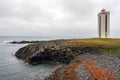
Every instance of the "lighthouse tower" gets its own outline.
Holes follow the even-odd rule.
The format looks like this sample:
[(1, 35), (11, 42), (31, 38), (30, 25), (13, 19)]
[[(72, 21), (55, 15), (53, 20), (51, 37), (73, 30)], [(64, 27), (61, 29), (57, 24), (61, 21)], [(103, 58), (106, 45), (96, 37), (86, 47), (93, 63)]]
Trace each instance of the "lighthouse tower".
[(109, 38), (110, 34), (110, 12), (105, 10), (106, 9), (102, 9), (100, 13), (98, 13), (98, 26), (99, 38)]

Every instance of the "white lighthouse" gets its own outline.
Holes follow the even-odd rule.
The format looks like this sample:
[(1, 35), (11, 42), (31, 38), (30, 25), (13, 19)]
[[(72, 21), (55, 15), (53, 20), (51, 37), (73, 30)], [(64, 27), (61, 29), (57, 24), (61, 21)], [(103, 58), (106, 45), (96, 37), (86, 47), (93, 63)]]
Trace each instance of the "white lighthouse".
[(99, 38), (109, 38), (110, 34), (110, 12), (105, 10), (106, 9), (102, 9), (100, 13), (98, 13), (98, 26)]

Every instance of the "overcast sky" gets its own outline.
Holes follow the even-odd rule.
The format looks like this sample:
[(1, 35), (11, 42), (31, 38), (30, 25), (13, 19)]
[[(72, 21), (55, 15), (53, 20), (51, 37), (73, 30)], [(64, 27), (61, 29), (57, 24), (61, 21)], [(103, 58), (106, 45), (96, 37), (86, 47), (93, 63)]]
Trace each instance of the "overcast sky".
[(112, 38), (113, 37), (120, 37), (120, 0), (0, 0), (0, 35), (7, 35), (32, 36), (39, 36), (61, 38), (71, 38), (94, 37), (98, 37), (98, 24), (97, 14), (104, 8), (109, 11), (110, 11), (111, 25), (110, 24), (111, 30), (110, 34)]

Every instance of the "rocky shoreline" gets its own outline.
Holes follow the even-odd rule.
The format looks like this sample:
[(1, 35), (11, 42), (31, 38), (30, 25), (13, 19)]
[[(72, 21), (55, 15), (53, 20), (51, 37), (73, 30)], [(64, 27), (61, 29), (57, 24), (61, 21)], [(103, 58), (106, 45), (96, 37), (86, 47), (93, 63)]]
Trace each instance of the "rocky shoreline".
[(16, 53), (15, 56), (20, 59), (24, 59), (22, 60), (29, 62), (31, 64), (38, 64), (52, 62), (58, 62), (67, 64), (68, 63), (75, 58), (75, 56), (79, 55), (78, 52), (79, 54), (79, 50), (73, 49), (75, 48), (68, 47), (64, 45), (63, 46), (64, 40), (60, 40), (58, 41), (42, 41), (38, 43), (34, 44), (31, 44), (19, 49)]
[[(80, 54), (77, 58), (77, 59), (72, 61), (70, 64), (66, 65), (64, 65), (64, 66), (57, 69), (48, 77), (45, 78), (45, 80), (71, 80), (69, 79), (78, 80), (93, 80), (92, 75), (86, 70), (84, 61), (89, 61), (93, 60), (94, 61), (96, 66), (99, 67), (99, 68), (104, 70), (104, 68), (107, 72), (106, 74), (113, 76), (114, 76), (115, 79), (113, 79), (111, 78), (113, 77), (109, 77), (112, 79), (106, 79), (104, 80), (120, 80), (120, 58), (119, 60), (118, 56), (110, 55), (94, 54), (91, 54), (87, 53), (85, 54)], [(93, 71), (95, 71), (94, 68)], [(99, 73), (98, 73), (99, 75), (101, 74)], [(104, 73), (103, 77), (105, 75)], [(77, 68), (76, 66), (77, 63)], [(97, 74), (96, 72), (95, 74)], [(98, 78), (97, 80), (99, 80)]]
[[(110, 73), (115, 75), (117, 79), (114, 80), (119, 80), (120, 78), (120, 60), (120, 56), (118, 55), (106, 55), (101, 52), (98, 48), (104, 49), (103, 43), (96, 46), (97, 45), (92, 45), (94, 44), (90, 42), (88, 43), (87, 41), (86, 43), (82, 41), (80, 42), (82, 43), (77, 42), (77, 39), (76, 42), (71, 40), (53, 40), (51, 41), (41, 41), (34, 43), (28, 45), (19, 49), (15, 54), (16, 57), (25, 61), (31, 64), (35, 64), (35, 65), (39, 64), (54, 63), (63, 63), (64, 65), (64, 66), (55, 70), (50, 76), (45, 78), (45, 80), (69, 80), (69, 78), (72, 78), (74, 80), (94, 80), (91, 77), (90, 73), (87, 72), (84, 67), (85, 64), (83, 63), (87, 60), (92, 60), (94, 61), (96, 66), (100, 67), (100, 69), (104, 68), (108, 70), (108, 73), (105, 74), (107, 74)], [(109, 46), (105, 46), (108, 51), (110, 48)], [(88, 44), (91, 43), (92, 46), (91, 46)], [(86, 45), (81, 45), (84, 43)], [(62, 76), (57, 76), (60, 75), (61, 75), (62, 73)], [(110, 79), (105, 79), (108, 80)], [(71, 76), (68, 76), (69, 75)]]
[(21, 48), (16, 52), (15, 56), (18, 58), (28, 62), (28, 63), (33, 64), (38, 64), (52, 62), (56, 62), (54, 63), (58, 62), (66, 64), (70, 63), (70, 61), (71, 61), (80, 54), (87, 53), (88, 53), (92, 54), (97, 53), (99, 54), (100, 52), (94, 49), (87, 47), (85, 47), (81, 49), (74, 47), (69, 46), (65, 43), (69, 40), (55, 40), (51, 41), (39, 41), (38, 43), (30, 44), (26, 46)]
[(34, 43), (39, 43), (41, 41), (11, 41), (13, 42), (9, 42), (7, 43), (16, 44), (21, 44)]

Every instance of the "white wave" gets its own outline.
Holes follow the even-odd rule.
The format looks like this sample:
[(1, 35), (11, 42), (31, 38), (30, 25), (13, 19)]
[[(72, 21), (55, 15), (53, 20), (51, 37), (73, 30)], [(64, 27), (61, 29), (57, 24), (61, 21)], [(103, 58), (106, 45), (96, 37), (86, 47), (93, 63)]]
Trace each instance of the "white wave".
[(0, 44), (5, 43), (13, 42), (13, 40), (8, 40), (10, 41), (5, 40), (7, 41), (0, 41)]
[(11, 40), (7, 41), (3, 41), (3, 43), (8, 43), (13, 41)]

